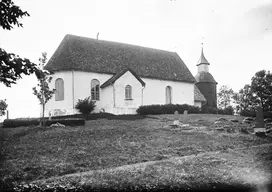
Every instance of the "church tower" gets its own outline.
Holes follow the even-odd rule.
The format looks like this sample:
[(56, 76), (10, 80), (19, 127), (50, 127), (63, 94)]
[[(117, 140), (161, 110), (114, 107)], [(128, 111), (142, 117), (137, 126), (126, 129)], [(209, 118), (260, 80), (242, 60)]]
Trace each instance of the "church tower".
[(202, 48), (201, 55), (199, 60), (196, 66), (198, 67), (198, 72), (196, 76), (195, 77), (196, 81), (196, 85), (201, 92), (204, 96), (206, 98), (207, 102), (205, 106), (209, 107), (213, 107), (217, 108), (217, 91), (216, 89), (217, 83), (213, 77), (209, 72), (209, 67), (210, 63), (208, 61), (205, 57), (203, 51), (203, 46)]

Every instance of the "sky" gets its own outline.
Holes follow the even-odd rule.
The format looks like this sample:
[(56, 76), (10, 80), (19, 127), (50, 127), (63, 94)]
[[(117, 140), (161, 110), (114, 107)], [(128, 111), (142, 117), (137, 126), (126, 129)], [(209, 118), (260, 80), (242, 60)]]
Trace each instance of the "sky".
[[(15, 4), (19, 6), (30, 14), (30, 17), (25, 17), (20, 20), (23, 24), (23, 28), (14, 27), (11, 31), (0, 29), (0, 46), (8, 52), (15, 53), (37, 63), (42, 52), (47, 52), (49, 59), (67, 33), (85, 37), (96, 38), (99, 31), (99, 39), (131, 44), (177, 52), (194, 76), (197, 72), (196, 65), (201, 53), (201, 43), (203, 43), (205, 57), (210, 63), (210, 72), (218, 83), (217, 90), (223, 85), (227, 85), (235, 91), (239, 91), (246, 84), (250, 84), (251, 79), (258, 70), (272, 70), (272, 0), (113, 0), (14, 0)], [(7, 99), (9, 114), (9, 118), (28, 117), (38, 117), (40, 109), (38, 99), (33, 94), (32, 87), (37, 85), (36, 76), (25, 76), (9, 88), (0, 83), (0, 99)], [(0, 121), (6, 117), (0, 117)]]

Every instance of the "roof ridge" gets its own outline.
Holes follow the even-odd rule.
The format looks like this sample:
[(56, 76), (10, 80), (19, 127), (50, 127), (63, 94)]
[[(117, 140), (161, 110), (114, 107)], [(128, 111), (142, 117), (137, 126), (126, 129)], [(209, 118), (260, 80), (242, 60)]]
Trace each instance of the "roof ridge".
[(132, 44), (121, 42), (106, 40), (98, 40), (94, 38), (84, 36), (80, 36), (71, 34), (66, 34), (65, 37), (67, 36), (68, 38), (68, 36), (73, 37), (86, 39), (93, 40), (99, 42), (99, 41), (102, 42), (100, 41), (107, 43), (111, 43), (124, 45), (134, 47), (138, 47), (147, 49), (152, 50), (162, 51), (164, 52), (171, 53), (173, 54), (177, 52), (174, 52), (162, 49), (152, 48), (144, 46)]

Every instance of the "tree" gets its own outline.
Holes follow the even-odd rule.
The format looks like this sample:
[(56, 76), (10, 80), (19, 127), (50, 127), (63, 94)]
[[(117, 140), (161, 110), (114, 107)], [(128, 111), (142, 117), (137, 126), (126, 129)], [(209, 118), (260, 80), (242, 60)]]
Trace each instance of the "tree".
[(42, 119), (41, 123), (43, 127), (44, 125), (44, 118), (45, 106), (47, 102), (51, 99), (53, 95), (55, 90), (49, 88), (49, 84), (52, 80), (52, 77), (51, 77), (49, 72), (43, 69), (44, 65), (45, 66), (47, 59), (47, 53), (43, 52), (45, 53), (42, 53), (42, 57), (40, 58), (39, 59), (39, 69), (36, 70), (35, 74), (37, 78), (39, 83), (38, 82), (37, 87), (33, 87), (33, 94), (36, 95), (39, 101), (42, 106)]
[[(35, 72), (36, 70), (36, 65), (29, 60), (24, 58), (20, 58), (19, 56), (12, 53), (8, 53), (2, 48), (0, 48), (0, 82), (4, 83), (8, 88), (12, 85), (10, 84), (15, 84), (18, 79), (20, 79), (22, 74), (29, 75)], [(13, 25), (17, 25), (19, 27), (23, 27), (22, 23), (18, 21), (20, 17), (21, 18), (25, 16), (30, 16), (26, 11), (22, 11), (19, 6), (15, 5), (13, 1), (11, 0), (1, 0), (0, 3), (0, 27), (1, 27), (5, 30), (11, 30), (13, 27)]]
[(233, 98), (235, 105), (236, 103), (236, 108), (237, 112), (248, 111), (254, 111), (254, 110), (256, 106), (255, 101), (256, 101), (256, 97), (254, 97), (252, 92), (251, 87), (249, 84), (247, 84), (241, 89), (240, 89), (238, 93), (234, 93)]
[(231, 106), (231, 103), (234, 92), (232, 89), (225, 85), (221, 86), (217, 95), (218, 103), (218, 108), (225, 109), (230, 106)]
[(261, 104), (261, 107), (262, 105), (264, 111), (272, 111), (272, 73), (269, 72), (271, 71), (261, 70), (254, 74), (256, 75), (252, 77), (251, 82), (251, 87), (253, 96), (255, 96), (256, 100), (255, 99), (255, 104)]
[(6, 102), (6, 100), (0, 100), (0, 116), (6, 115), (5, 114), (5, 112), (8, 106)]

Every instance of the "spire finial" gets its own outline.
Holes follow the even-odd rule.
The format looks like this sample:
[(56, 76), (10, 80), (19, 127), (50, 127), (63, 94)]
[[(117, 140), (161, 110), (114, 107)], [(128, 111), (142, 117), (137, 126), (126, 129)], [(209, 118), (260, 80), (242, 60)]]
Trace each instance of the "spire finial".
[(209, 66), (209, 63), (205, 57), (204, 54), (203, 50), (203, 46), (204, 42), (203, 44), (204, 37), (202, 37), (201, 46), (201, 55), (199, 60), (197, 64), (197, 66), (201, 64), (208, 64)]
[(204, 37), (202, 37), (201, 43), (202, 53), (203, 51), (204, 39)]

